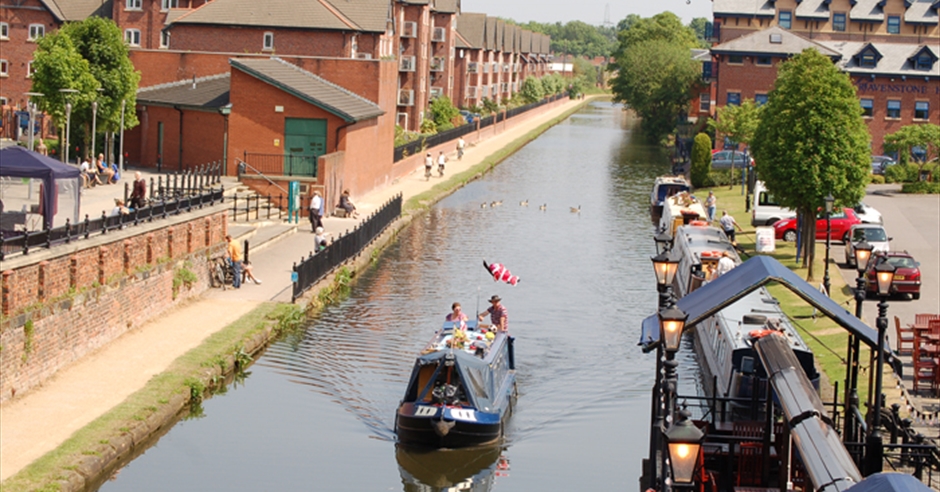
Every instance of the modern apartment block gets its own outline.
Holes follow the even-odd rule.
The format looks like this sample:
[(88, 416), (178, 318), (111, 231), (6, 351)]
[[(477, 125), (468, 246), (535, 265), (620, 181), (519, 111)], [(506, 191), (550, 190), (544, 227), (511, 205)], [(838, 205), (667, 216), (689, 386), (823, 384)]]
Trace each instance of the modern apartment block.
[(935, 0), (780, 0), (773, 2), (758, 0), (714, 0), (711, 59), (704, 62), (702, 78), (712, 84), (691, 104), (714, 115), (716, 107), (739, 104), (746, 99), (753, 99), (759, 104), (765, 102), (776, 78), (778, 64), (809, 47), (827, 56), (843, 71), (848, 73), (857, 88), (860, 106), (872, 137), (872, 154), (883, 154), (883, 137), (908, 124), (927, 123), (940, 124), (940, 28), (939, 3)]

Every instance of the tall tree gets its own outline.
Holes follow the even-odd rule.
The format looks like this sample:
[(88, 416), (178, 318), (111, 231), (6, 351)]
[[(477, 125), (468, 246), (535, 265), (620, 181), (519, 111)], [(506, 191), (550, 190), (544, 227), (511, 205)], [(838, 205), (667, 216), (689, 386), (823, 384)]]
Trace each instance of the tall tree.
[(864, 196), (870, 168), (869, 133), (863, 120), (855, 89), (847, 74), (839, 71), (832, 61), (815, 50), (808, 49), (781, 65), (774, 87), (770, 93), (752, 143), (760, 175), (766, 186), (782, 206), (796, 210), (804, 218), (802, 231), (803, 265), (808, 266), (807, 279), (814, 279), (813, 265), (817, 210), (824, 206), (824, 198), (831, 193), (837, 206), (854, 205)]
[(694, 32), (688, 27), (684, 25), (679, 17), (670, 12), (664, 12), (651, 17), (637, 20), (629, 28), (618, 33), (619, 47), (617, 51), (621, 52), (632, 45), (647, 41), (659, 40), (668, 41), (674, 44), (690, 49), (699, 47), (699, 42)]
[(693, 18), (689, 24), (690, 29), (692, 29), (696, 36), (699, 41), (699, 44), (703, 47), (707, 47), (706, 40), (706, 30), (708, 22), (707, 18), (697, 17), (698, 18)]
[[(716, 119), (708, 121), (709, 126), (716, 132), (716, 138), (727, 137), (737, 150), (738, 144), (749, 145), (755, 134), (760, 120), (761, 108), (752, 100), (746, 100), (740, 105), (729, 105), (717, 109)], [(731, 186), (734, 187), (734, 154), (732, 154), (731, 177)]]
[(712, 145), (710, 137), (704, 133), (699, 133), (694, 138), (691, 156), (691, 167), (690, 174), (693, 187), (704, 187), (710, 185), (709, 174), (711, 170), (711, 151)]

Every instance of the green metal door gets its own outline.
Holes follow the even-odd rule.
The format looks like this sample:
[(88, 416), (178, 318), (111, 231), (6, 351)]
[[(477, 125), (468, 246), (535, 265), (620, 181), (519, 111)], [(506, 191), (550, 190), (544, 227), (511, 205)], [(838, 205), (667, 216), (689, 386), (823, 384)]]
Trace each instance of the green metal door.
[(317, 157), (326, 153), (327, 133), (327, 120), (320, 119), (285, 118), (285, 151), (284, 174), (292, 176), (306, 176), (315, 177)]

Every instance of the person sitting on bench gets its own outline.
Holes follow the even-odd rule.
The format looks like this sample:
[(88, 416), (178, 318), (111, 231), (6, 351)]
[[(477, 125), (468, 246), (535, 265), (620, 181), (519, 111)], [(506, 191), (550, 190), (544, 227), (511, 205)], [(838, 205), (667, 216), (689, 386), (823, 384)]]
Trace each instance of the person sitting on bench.
[(342, 208), (345, 212), (347, 217), (357, 218), (358, 216), (355, 205), (351, 202), (349, 189), (344, 190), (340, 198), (339, 208)]

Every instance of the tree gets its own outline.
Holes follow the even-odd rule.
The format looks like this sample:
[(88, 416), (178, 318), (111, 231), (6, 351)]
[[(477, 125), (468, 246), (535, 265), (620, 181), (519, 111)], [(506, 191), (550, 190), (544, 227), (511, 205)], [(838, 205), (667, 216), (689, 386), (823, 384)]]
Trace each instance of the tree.
[[(692, 60), (688, 45), (662, 38), (636, 42), (621, 34), (621, 46), (628, 44), (609, 69), (618, 71), (610, 83), (615, 100), (629, 105), (642, 119), (642, 131), (653, 140), (660, 140), (674, 129), (679, 115), (687, 108), (692, 87), (700, 78), (699, 62)], [(639, 24), (628, 32), (640, 29)]]
[(869, 133), (863, 120), (855, 89), (847, 74), (840, 71), (829, 58), (812, 49), (808, 49), (781, 65), (774, 87), (770, 93), (752, 143), (752, 148), (758, 164), (758, 171), (767, 188), (782, 206), (795, 210), (804, 218), (802, 232), (803, 265), (808, 266), (807, 279), (814, 280), (813, 267), (817, 209), (824, 206), (824, 197), (831, 193), (837, 206), (857, 204), (864, 194), (870, 169)]
[(541, 80), (532, 76), (527, 76), (524, 80), (520, 91), (525, 101), (529, 103), (537, 102), (543, 98), (545, 92)]
[(704, 187), (710, 185), (709, 175), (711, 170), (711, 155), (712, 143), (710, 137), (704, 133), (698, 133), (694, 139), (691, 155), (691, 179), (693, 187)]
[(700, 46), (705, 47), (707, 46), (706, 41), (706, 32), (708, 21), (706, 18), (697, 17), (692, 19), (692, 20), (689, 24), (689, 28), (693, 30), (699, 42)]
[(430, 115), (436, 126), (436, 131), (444, 131), (454, 127), (454, 120), (460, 116), (459, 109), (455, 107), (447, 96), (441, 96), (432, 100), (428, 109)]
[(630, 13), (625, 18), (618, 22), (617, 27), (618, 32), (622, 31), (626, 31), (630, 29), (643, 18), (639, 15), (634, 13)]
[[(722, 107), (717, 110), (716, 119), (709, 120), (708, 124), (716, 133), (716, 138), (722, 136), (730, 139), (736, 151), (739, 144), (749, 145), (754, 136), (760, 121), (761, 109), (753, 100), (746, 100), (740, 105), (730, 105)], [(732, 154), (731, 177), (732, 188), (734, 184), (734, 154)]]
[(631, 46), (643, 42), (657, 40), (667, 41), (690, 49), (701, 47), (693, 30), (683, 25), (681, 19), (671, 12), (664, 12), (649, 18), (643, 18), (636, 21), (627, 29), (622, 31), (618, 34), (619, 46), (615, 53), (622, 52)]
[(884, 149), (888, 152), (897, 152), (899, 156), (899, 163), (906, 164), (912, 159), (921, 170), (925, 164), (937, 156), (940, 145), (940, 126), (931, 123), (907, 125), (895, 132), (885, 136)]

